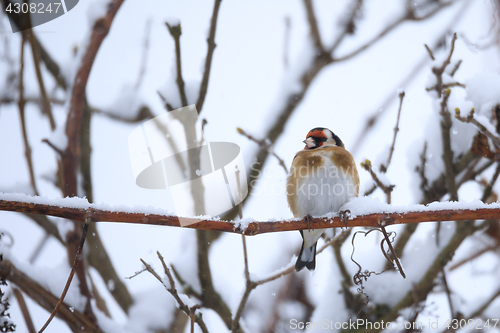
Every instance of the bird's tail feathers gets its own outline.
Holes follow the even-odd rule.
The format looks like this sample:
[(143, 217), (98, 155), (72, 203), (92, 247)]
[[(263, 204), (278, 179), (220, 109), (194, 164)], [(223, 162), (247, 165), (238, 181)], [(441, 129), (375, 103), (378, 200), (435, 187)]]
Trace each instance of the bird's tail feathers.
[(313, 271), (315, 269), (316, 261), (315, 263), (316, 253), (316, 247), (317, 243), (315, 243), (312, 247), (306, 248), (304, 248), (304, 243), (303, 241), (302, 246), (300, 252), (295, 265), (295, 268), (297, 272), (301, 271), (305, 266), (309, 271)]

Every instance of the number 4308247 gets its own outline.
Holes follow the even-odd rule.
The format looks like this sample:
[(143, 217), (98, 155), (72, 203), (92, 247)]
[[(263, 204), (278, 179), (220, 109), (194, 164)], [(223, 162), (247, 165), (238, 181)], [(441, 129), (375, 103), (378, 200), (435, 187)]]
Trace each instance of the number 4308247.
[(38, 13), (42, 14), (47, 12), (50, 13), (54, 12), (57, 13), (62, 3), (54, 3), (54, 10), (52, 7), (52, 3), (50, 3), (45, 7), (45, 3), (21, 3), (23, 4), (17, 3), (10, 3), (5, 10), (5, 12), (18, 14), (22, 12), (23, 13)]

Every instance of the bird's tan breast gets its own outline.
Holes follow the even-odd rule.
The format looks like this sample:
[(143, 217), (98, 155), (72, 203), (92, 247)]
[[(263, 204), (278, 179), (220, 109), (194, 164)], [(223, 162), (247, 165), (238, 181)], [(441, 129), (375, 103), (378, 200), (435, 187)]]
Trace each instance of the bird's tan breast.
[[(298, 189), (313, 176), (320, 174), (320, 170), (326, 166), (333, 166), (338, 175), (333, 175), (333, 177), (339, 176), (348, 177), (356, 189), (352, 196), (357, 196), (359, 189), (359, 178), (354, 159), (348, 151), (341, 147), (328, 147), (319, 149), (299, 151), (294, 158), (287, 181), (287, 199), (291, 210), (295, 217), (303, 217), (300, 207), (298, 205)], [(332, 175), (327, 171), (326, 175), (322, 174), (327, 178)]]

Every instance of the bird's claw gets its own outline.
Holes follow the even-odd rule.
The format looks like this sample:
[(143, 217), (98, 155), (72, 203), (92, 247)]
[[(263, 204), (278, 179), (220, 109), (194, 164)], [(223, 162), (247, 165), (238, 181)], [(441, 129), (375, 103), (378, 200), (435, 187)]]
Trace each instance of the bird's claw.
[(348, 219), (351, 215), (351, 214), (350, 210), (339, 211), (339, 218), (341, 222), (342, 220), (345, 224), (346, 230), (348, 226), (347, 223)]
[(313, 217), (309, 214), (307, 214), (304, 218), (304, 220), (307, 224), (308, 231), (312, 230), (310, 228), (310, 224), (313, 220)]

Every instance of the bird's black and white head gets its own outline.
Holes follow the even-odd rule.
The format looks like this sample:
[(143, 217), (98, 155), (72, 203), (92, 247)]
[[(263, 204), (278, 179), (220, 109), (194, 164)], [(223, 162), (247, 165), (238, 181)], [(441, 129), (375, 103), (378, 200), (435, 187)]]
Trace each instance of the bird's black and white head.
[(303, 148), (307, 150), (311, 149), (322, 148), (331, 146), (335, 146), (344, 147), (344, 145), (338, 136), (333, 133), (329, 128), (317, 127), (309, 131), (306, 137), (306, 140), (302, 141), (307, 145)]

